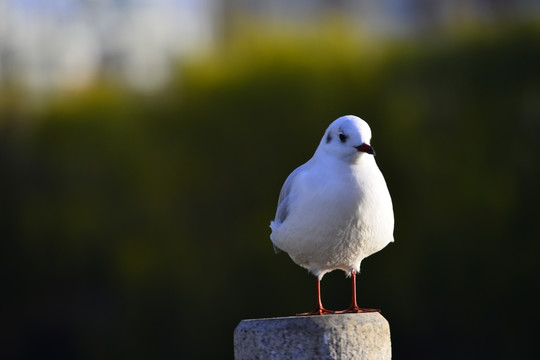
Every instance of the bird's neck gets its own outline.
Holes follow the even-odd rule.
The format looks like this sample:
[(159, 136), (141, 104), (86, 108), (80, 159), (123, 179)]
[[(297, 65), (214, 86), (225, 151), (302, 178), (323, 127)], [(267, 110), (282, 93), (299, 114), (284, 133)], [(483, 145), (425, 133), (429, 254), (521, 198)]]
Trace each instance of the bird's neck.
[(318, 163), (319, 162), (324, 163), (331, 167), (349, 167), (349, 168), (361, 166), (364, 167), (372, 166), (375, 162), (373, 155), (361, 153), (354, 153), (349, 156), (341, 157), (334, 156), (330, 154), (326, 153), (316, 153), (314, 157)]

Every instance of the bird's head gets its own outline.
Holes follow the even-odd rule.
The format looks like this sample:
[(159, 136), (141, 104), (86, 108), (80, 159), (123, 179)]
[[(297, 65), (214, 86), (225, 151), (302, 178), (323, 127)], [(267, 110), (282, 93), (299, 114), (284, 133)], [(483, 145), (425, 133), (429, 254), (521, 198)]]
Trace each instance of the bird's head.
[(322, 139), (318, 150), (344, 160), (354, 161), (363, 155), (372, 156), (376, 154), (370, 143), (371, 137), (371, 130), (368, 124), (363, 120), (358, 117), (352, 115), (348, 115), (339, 118), (330, 124)]

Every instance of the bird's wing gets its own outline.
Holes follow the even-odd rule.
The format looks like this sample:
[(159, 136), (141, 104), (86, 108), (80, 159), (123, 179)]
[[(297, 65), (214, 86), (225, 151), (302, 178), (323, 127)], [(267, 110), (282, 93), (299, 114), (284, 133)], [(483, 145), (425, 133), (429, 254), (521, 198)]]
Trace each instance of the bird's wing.
[(287, 178), (280, 192), (276, 214), (275, 221), (282, 223), (285, 221), (289, 213), (290, 209), (291, 190), (293, 186), (295, 179), (299, 174), (305, 170), (307, 164), (304, 164), (293, 171)]
[[(290, 206), (291, 192), (293, 185), (294, 181), (298, 174), (305, 170), (306, 163), (293, 171), (287, 178), (280, 192), (276, 214), (275, 219), (271, 224), (272, 229), (274, 229), (274, 226), (278, 226), (282, 224), (286, 219), (288, 215), (290, 210)], [(273, 243), (273, 247), (276, 254), (282, 250)]]

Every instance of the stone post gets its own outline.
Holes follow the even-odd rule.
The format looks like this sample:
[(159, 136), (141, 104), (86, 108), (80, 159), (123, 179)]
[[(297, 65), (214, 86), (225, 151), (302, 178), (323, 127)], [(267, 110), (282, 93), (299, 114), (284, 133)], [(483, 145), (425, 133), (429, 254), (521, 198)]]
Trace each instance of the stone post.
[(234, 348), (235, 360), (273, 359), (304, 359), (308, 360), (321, 359), (391, 359), (391, 350), (390, 329), (387, 320), (380, 314), (376, 312), (371, 313), (301, 316), (277, 318), (242, 320), (236, 328), (234, 334)]

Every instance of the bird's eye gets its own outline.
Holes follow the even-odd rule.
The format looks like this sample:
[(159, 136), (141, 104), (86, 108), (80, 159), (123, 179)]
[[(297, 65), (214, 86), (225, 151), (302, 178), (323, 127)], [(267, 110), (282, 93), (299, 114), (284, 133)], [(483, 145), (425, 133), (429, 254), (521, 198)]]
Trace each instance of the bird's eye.
[(347, 136), (345, 134), (341, 133), (339, 134), (339, 138), (342, 143), (346, 142), (347, 138)]

